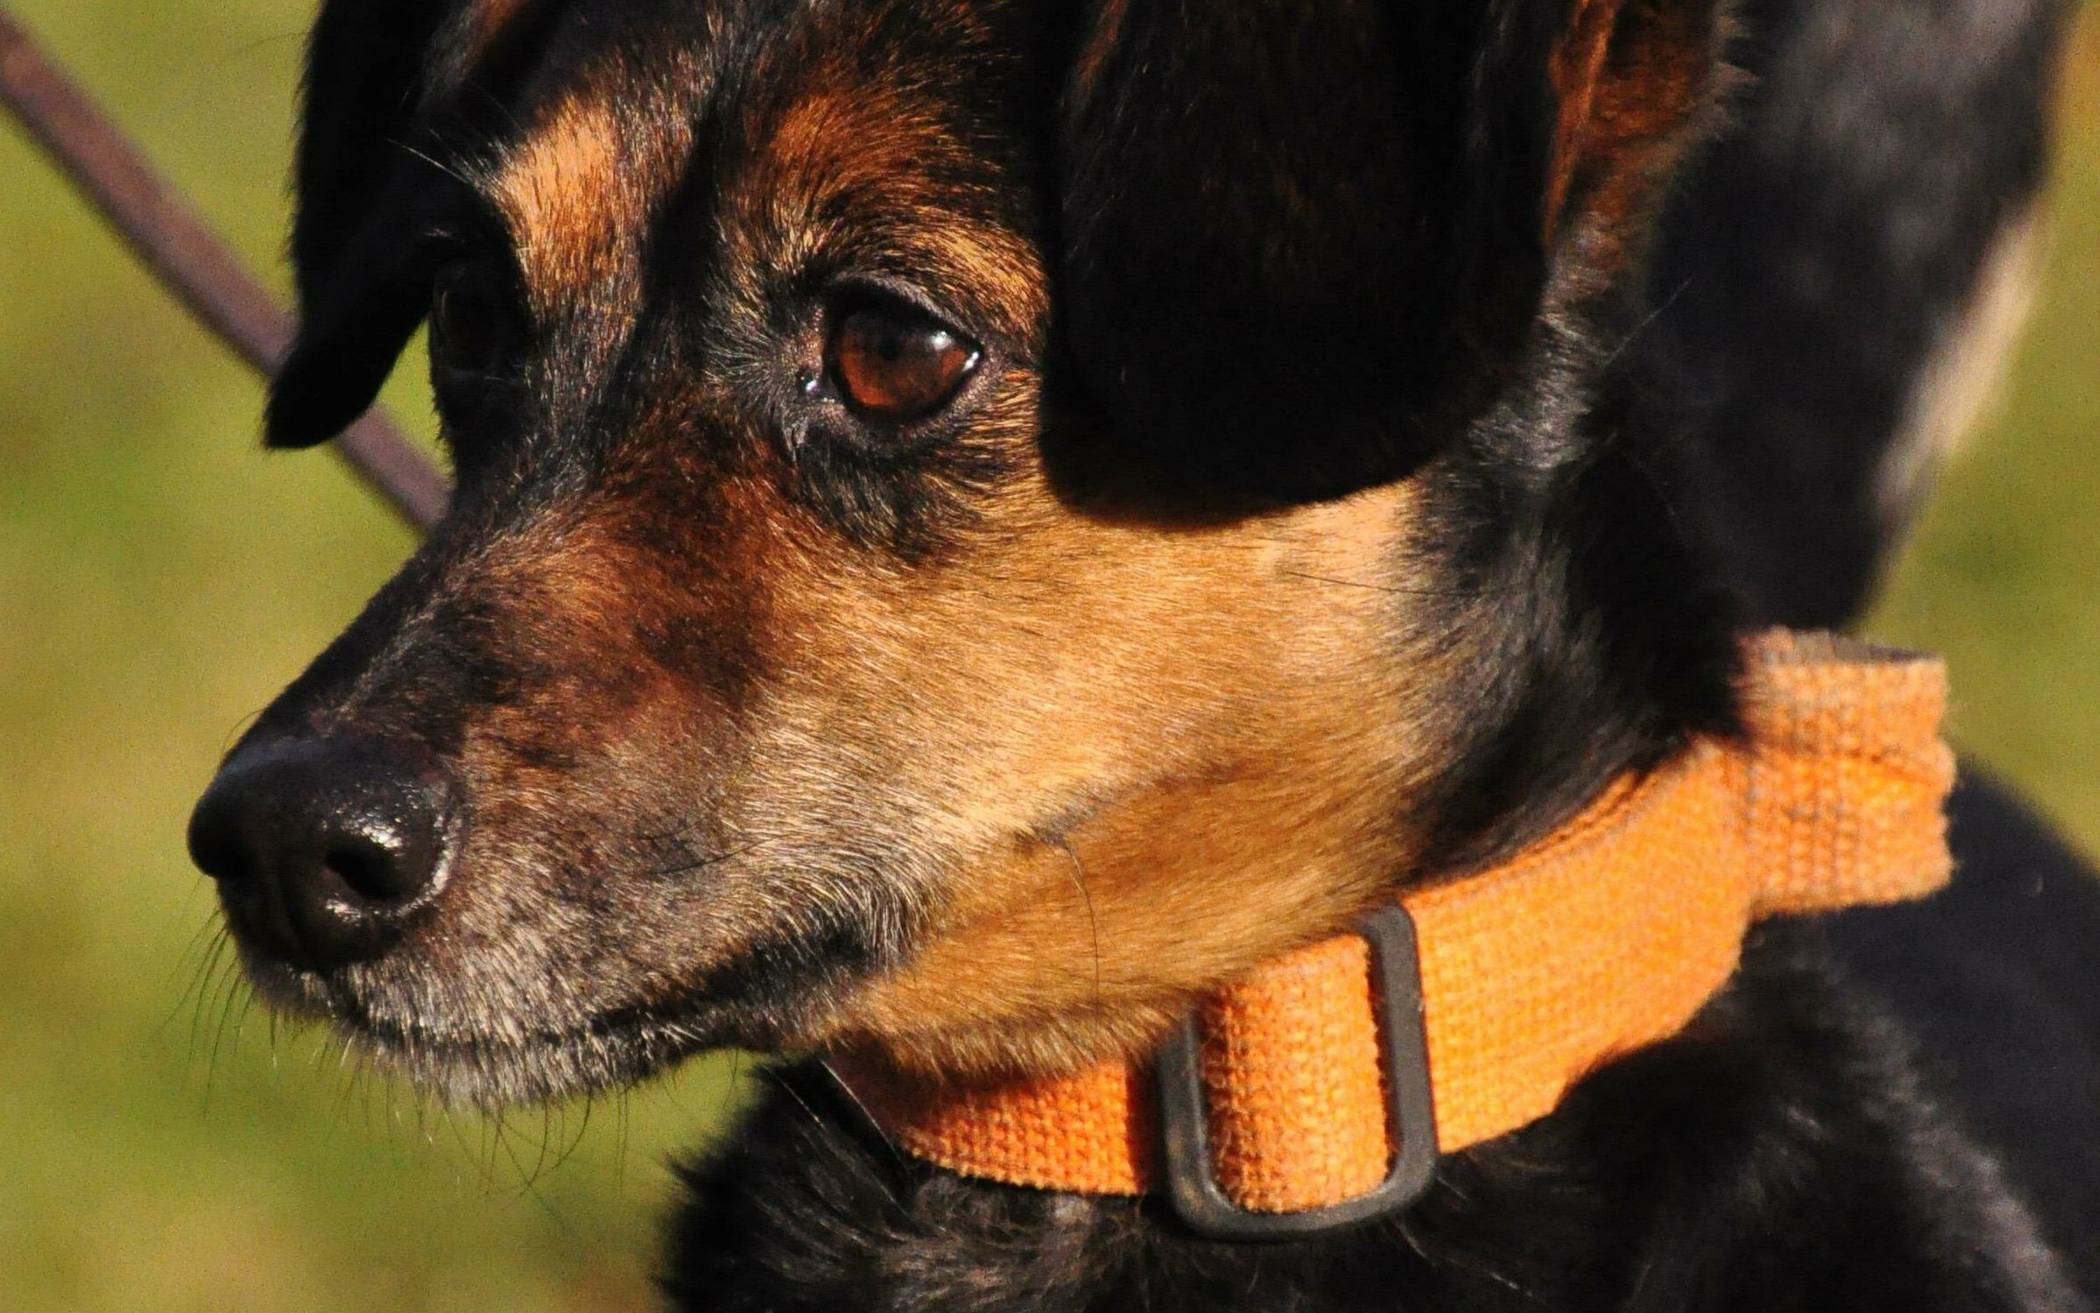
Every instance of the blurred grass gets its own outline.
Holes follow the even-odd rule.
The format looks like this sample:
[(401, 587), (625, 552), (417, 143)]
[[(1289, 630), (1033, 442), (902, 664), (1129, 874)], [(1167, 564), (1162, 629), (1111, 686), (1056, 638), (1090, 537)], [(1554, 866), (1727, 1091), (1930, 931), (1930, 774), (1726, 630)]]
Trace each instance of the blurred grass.
[[(270, 1039), (266, 1020), (182, 995), (201, 975), (213, 900), (179, 847), (188, 805), (236, 729), (349, 618), (410, 542), (325, 456), (264, 456), (255, 445), (257, 386), (154, 290), (13, 133), (0, 131), (0, 897), (0, 1307), (12, 1310), (590, 1310), (641, 1306), (670, 1151), (689, 1147), (718, 1122), (730, 1075), (713, 1063), (595, 1114), (523, 1115), (508, 1129), (419, 1117), (412, 1099), (386, 1082), (352, 1080), (309, 1040)], [(2100, 606), (2100, 456), (2100, 35), (2090, 22), (2073, 64), (2053, 246), (2035, 317), (1999, 412), (1956, 468), (1899, 567), (1873, 629), (1953, 658), (1960, 734), (2091, 846), (2100, 845)], [(258, 268), (278, 282), (291, 89), (307, 7), (284, 0), (106, 4), (38, 0), (13, 7), (125, 121)], [(399, 416), (429, 428), (418, 370), (405, 368), (388, 393)]]

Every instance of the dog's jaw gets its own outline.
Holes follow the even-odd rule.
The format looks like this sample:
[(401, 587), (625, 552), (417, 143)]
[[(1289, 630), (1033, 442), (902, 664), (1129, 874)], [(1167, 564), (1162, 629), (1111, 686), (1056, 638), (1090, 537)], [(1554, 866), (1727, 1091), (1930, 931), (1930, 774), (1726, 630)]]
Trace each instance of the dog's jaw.
[[(242, 965), (257, 995), (283, 1017), (322, 1024), (350, 1055), (399, 1076), (444, 1106), (497, 1110), (629, 1087), (658, 1074), (693, 1054), (728, 1047), (774, 1048), (777, 1035), (802, 1028), (786, 1008), (763, 1017), (733, 1008), (695, 1004), (627, 1007), (593, 1012), (576, 1003), (563, 1011), (523, 1011), (498, 999), (480, 1003), (458, 997), (441, 982), (421, 992), (394, 980), (374, 981), (370, 972), (354, 966), (328, 975), (296, 969), (242, 950)], [(431, 1001), (433, 992), (447, 995), (443, 1004)]]

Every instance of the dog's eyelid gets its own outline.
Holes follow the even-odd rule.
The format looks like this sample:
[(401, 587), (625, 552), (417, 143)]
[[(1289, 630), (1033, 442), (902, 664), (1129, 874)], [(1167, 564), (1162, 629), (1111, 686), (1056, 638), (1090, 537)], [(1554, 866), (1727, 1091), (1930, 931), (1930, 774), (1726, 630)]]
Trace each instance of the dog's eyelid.
[(938, 268), (915, 265), (908, 274), (881, 267), (855, 266), (822, 277), (817, 299), (832, 306), (858, 299), (892, 302), (925, 316), (976, 345), (986, 356), (1033, 366), (1038, 345), (1024, 327), (1013, 324), (1011, 315), (1001, 313), (1001, 307), (963, 279), (944, 277)]
[(885, 274), (856, 271), (833, 278), (822, 298), (834, 312), (872, 306), (889, 306), (908, 314), (916, 314), (959, 336), (979, 343), (984, 335), (970, 322), (971, 316), (957, 313), (946, 302), (916, 283)]
[(470, 225), (439, 223), (425, 230), (418, 239), (429, 252), (433, 267), (441, 268), (452, 261), (468, 257), (484, 245), (484, 238)]
[(480, 191), (456, 188), (448, 196), (447, 202), (420, 230), (417, 240), (435, 250), (437, 264), (478, 254), (495, 255), (499, 253), (507, 260), (515, 261), (516, 240), (509, 224), (494, 200)]

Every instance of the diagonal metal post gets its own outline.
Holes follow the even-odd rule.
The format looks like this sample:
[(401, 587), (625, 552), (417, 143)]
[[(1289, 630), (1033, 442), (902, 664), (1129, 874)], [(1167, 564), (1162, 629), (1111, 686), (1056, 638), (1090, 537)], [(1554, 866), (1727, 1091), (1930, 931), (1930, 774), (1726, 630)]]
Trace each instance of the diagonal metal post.
[[(292, 342), (295, 321), (243, 267), (183, 197), (155, 171), (129, 137), (41, 51), (22, 27), (0, 6), (0, 105), (12, 113), (58, 168), (158, 280), (202, 324), (266, 377), (273, 372)], [(343, 432), (333, 446), (353, 470), (411, 523), (426, 530), (440, 516), (447, 497), (444, 477), (376, 407)]]

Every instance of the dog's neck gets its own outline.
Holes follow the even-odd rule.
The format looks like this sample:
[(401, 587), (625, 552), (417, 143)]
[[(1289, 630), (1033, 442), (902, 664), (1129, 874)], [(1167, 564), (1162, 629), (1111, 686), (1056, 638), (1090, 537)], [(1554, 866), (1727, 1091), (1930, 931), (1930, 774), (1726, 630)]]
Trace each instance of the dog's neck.
[(1448, 699), (1460, 709), (1443, 769), (1409, 800), (1432, 870), (1463, 870), (1510, 857), (1575, 814), (1620, 775), (1658, 764), (1698, 735), (1729, 736), (1740, 729), (1737, 611), (1718, 567), (1676, 503), (1677, 454), (1672, 437), (1637, 417), (1636, 391), (1606, 347), (1635, 304), (1620, 291), (1562, 286), (1539, 323), (1523, 374), (1526, 379), (1473, 424), (1453, 452), (1425, 471), (1424, 511), (1407, 550), (1440, 564), (1448, 582), (1418, 622), (1453, 653)]
[(1733, 742), (1701, 741), (1655, 772), (1625, 777), (1580, 816), (1508, 863), (1410, 891), (1363, 933), (1315, 944), (1265, 965), (1222, 990), (1200, 1009), (1203, 1035), (1168, 1049), (1155, 1099), (1144, 1064), (1105, 1063), (1075, 1075), (959, 1084), (914, 1077), (857, 1054), (841, 1060), (845, 1075), (913, 1152), (967, 1175), (1085, 1193), (1138, 1193), (1168, 1181), (1178, 1202), (1229, 1229), (1250, 1214), (1319, 1213), (1424, 1186), (1435, 1149), (1455, 1152), (1548, 1115), (1569, 1087), (1599, 1064), (1677, 1033), (1733, 973), (1747, 928), (1757, 918), (1909, 899), (1939, 888), (1949, 872), (1941, 807), (1952, 780), (1952, 756), (1938, 738), (1945, 674), (1937, 662), (1782, 631), (1753, 645), (1745, 736)]

